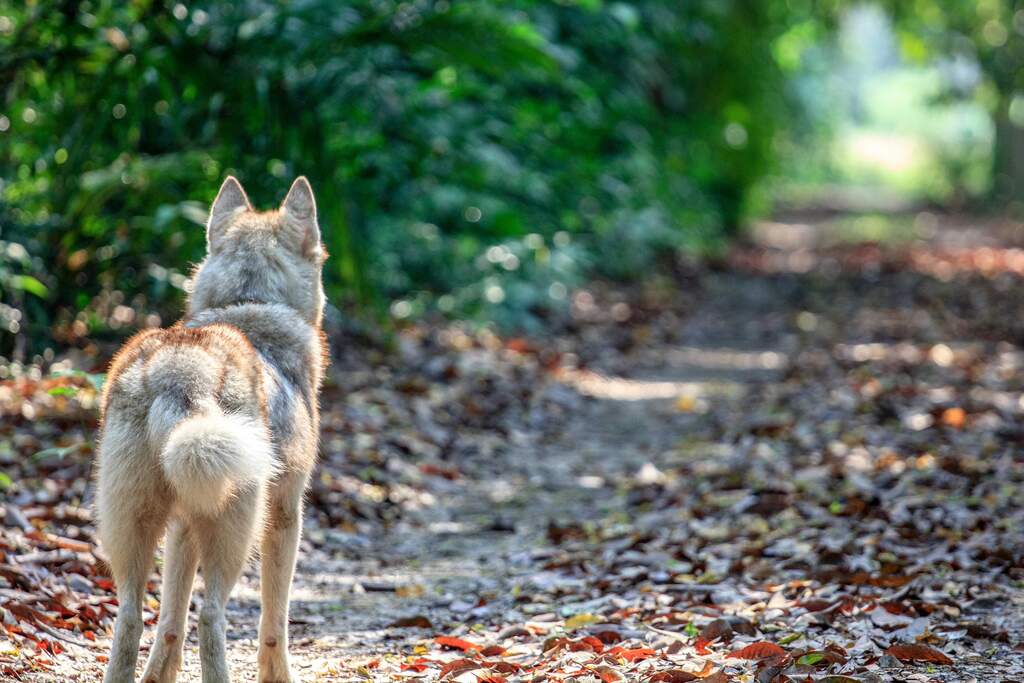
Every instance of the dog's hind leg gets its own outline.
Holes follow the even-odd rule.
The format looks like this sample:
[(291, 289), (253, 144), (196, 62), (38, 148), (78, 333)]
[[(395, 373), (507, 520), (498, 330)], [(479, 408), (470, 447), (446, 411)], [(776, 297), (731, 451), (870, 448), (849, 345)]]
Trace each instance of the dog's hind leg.
[(142, 611), (146, 582), (151, 569), (160, 528), (140, 523), (132, 535), (133, 547), (129, 552), (111, 552), (110, 561), (116, 585), (119, 607), (115, 625), (114, 638), (104, 683), (129, 683), (133, 681), (143, 627)]
[(205, 594), (198, 625), (203, 683), (229, 683), (230, 678), (226, 655), (226, 603), (249, 556), (253, 541), (262, 522), (263, 494), (263, 483), (241, 491), (232, 499), (218, 516), (195, 521), (200, 553), (200, 562), (205, 584)]
[(181, 664), (183, 645), (187, 630), (188, 608), (198, 561), (198, 551), (193, 537), (184, 521), (173, 521), (169, 528), (167, 535), (159, 620), (157, 632), (143, 677), (143, 683), (173, 683)]
[(100, 449), (100, 463), (97, 502), (100, 540), (109, 560), (116, 586), (119, 605), (112, 647), (104, 679), (104, 683), (129, 683), (133, 681), (143, 627), (142, 612), (146, 582), (152, 568), (157, 544), (166, 523), (168, 505), (150, 474), (153, 466), (148, 462), (144, 444), (138, 442), (137, 433), (127, 421), (111, 415), (107, 420)]
[(260, 683), (290, 683), (294, 680), (289, 669), (288, 652), (288, 617), (289, 597), (296, 559), (302, 519), (302, 499), (307, 477), (302, 473), (288, 472), (275, 483), (271, 495), (266, 529), (261, 550), (261, 593), (262, 599), (258, 657)]

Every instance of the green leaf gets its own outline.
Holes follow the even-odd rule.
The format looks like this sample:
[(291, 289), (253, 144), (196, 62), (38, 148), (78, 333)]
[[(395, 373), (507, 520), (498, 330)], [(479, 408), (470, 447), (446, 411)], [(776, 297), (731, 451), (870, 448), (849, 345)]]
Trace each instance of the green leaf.
[(32, 460), (37, 461), (51, 456), (55, 456), (59, 459), (65, 458), (66, 456), (83, 448), (84, 444), (76, 444), (66, 447), (55, 447), (47, 448), (37, 452), (31, 456)]
[(13, 277), (11, 283), (13, 288), (28, 292), (40, 298), (46, 298), (49, 293), (48, 288), (40, 281), (34, 277), (27, 275), (20, 275)]
[(566, 631), (573, 631), (585, 626), (600, 622), (602, 618), (596, 615), (588, 613), (574, 615), (565, 621), (565, 627)]
[(822, 653), (814, 652), (813, 653), (809, 653), (798, 658), (797, 663), (803, 665), (813, 666), (820, 662), (825, 658)]
[(11, 477), (7, 474), (3, 472), (0, 472), (0, 490), (6, 490), (13, 486), (13, 481)]

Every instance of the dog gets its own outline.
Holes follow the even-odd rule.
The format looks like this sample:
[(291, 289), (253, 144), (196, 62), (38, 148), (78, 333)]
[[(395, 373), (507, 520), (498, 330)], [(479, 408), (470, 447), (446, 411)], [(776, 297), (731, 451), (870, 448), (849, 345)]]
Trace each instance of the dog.
[(253, 549), (259, 545), (261, 593), (258, 658), (260, 683), (294, 683), (287, 652), (289, 592), (300, 538), (304, 492), (319, 449), (319, 390), (329, 354), (321, 325), (325, 300), (321, 279), (326, 252), (321, 243), (314, 195), (306, 177), (296, 178), (278, 211), (255, 212), (237, 179), (227, 177), (212, 205), (207, 226), (207, 255), (194, 272), (185, 318), (170, 328), (144, 331), (131, 338), (112, 360), (101, 401), (97, 486), (98, 539), (109, 560), (120, 604), (104, 683), (133, 682), (143, 624), (142, 605), (159, 538), (166, 532), (162, 596), (157, 632), (142, 680), (146, 683), (171, 683), (180, 669), (192, 586), (198, 565), (202, 568), (206, 591), (197, 622), (203, 683), (229, 683), (225, 646), (226, 602)]

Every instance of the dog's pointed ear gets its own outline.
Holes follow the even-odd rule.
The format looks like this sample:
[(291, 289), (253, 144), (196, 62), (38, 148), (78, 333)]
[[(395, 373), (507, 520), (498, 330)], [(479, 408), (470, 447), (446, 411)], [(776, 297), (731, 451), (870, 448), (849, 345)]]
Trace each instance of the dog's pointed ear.
[(283, 225), (291, 246), (305, 257), (312, 260), (320, 254), (320, 232), (317, 219), (317, 210), (316, 203), (312, 189), (305, 176), (299, 176), (293, 183), (281, 206), (280, 210), (284, 218)]
[(232, 176), (227, 176), (211, 206), (210, 214), (207, 225), (208, 248), (212, 252), (215, 246), (223, 235), (227, 226), (226, 219), (233, 215), (240, 210), (253, 210), (246, 194), (238, 180)]
[(293, 183), (281, 206), (282, 210), (288, 213), (291, 217), (301, 220), (308, 219), (316, 223), (316, 204), (312, 189), (306, 177), (300, 175)]

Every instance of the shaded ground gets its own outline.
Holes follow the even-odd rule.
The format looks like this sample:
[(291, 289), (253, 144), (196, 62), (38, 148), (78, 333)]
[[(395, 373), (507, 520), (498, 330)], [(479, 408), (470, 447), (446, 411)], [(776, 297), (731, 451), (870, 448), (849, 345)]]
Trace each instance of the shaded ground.
[[(765, 224), (722, 264), (625, 292), (599, 287), (575, 295), (574, 322), (546, 341), (506, 340), (454, 330), (409, 330), (396, 359), (342, 348), (333, 385), (325, 395), (324, 460), (311, 494), (306, 537), (293, 596), (294, 667), (304, 680), (445, 680), (970, 681), (1024, 681), (1024, 562), (1022, 379), (1024, 241), (1018, 226), (918, 217), (909, 218), (899, 233), (913, 236), (885, 248), (863, 240), (867, 223)], [(81, 503), (87, 503), (92, 386), (86, 376), (3, 384), (2, 469), (13, 473), (0, 552), (0, 611), (9, 636), (0, 638), (0, 666), (7, 677), (35, 681), (93, 681), (101, 670), (113, 605)], [(231, 651), (237, 680), (255, 680), (256, 577), (250, 571), (231, 606)], [(181, 680), (199, 680), (193, 634)]]

